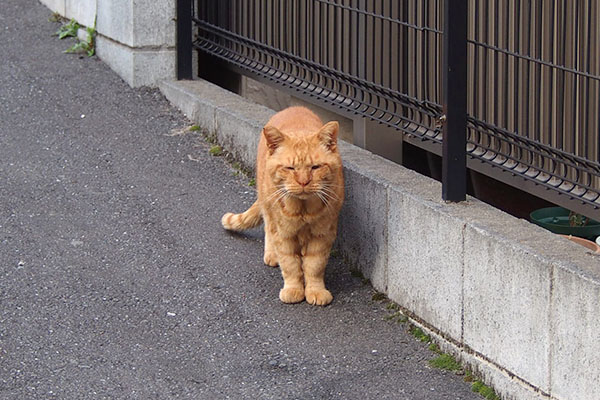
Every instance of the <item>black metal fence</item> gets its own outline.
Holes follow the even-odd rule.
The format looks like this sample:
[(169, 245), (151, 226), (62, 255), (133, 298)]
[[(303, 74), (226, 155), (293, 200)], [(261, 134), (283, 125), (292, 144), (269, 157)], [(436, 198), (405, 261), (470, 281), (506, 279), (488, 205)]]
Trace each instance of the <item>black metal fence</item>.
[(193, 48), (224, 60), (235, 70), (291, 91), (314, 102), (336, 108), (343, 114), (358, 115), (396, 129), (404, 140), (443, 156), (443, 197), (450, 200), (464, 199), (466, 176), (464, 165), (596, 219), (600, 219), (600, 8), (598, 1), (565, 0), (194, 0), (178, 0), (179, 64), (180, 78), (191, 78), (191, 54)]

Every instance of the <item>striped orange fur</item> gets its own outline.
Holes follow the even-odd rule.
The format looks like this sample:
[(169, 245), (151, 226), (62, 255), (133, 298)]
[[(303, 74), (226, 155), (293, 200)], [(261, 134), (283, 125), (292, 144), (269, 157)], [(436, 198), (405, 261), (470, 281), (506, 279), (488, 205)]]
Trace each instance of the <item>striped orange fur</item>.
[(239, 214), (227, 213), (223, 216), (221, 222), (223, 227), (228, 230), (236, 231), (240, 231), (253, 228), (261, 224), (262, 222), (262, 217), (260, 211), (260, 207), (257, 200), (250, 208), (243, 213)]
[(311, 111), (303, 107), (290, 107), (274, 115), (263, 129), (258, 148), (256, 177), (258, 199), (246, 212), (239, 214), (226, 213), (221, 220), (224, 229), (240, 231), (254, 227), (264, 221), (265, 237), (264, 263), (271, 266), (280, 266), (284, 282), (279, 296), (282, 302), (295, 303), (305, 300), (311, 304), (326, 305), (334, 299), (325, 286), (324, 277), (326, 264), (337, 232), (337, 221), (344, 195), (344, 187), (341, 158), (337, 146), (339, 124), (335, 121), (325, 124)]

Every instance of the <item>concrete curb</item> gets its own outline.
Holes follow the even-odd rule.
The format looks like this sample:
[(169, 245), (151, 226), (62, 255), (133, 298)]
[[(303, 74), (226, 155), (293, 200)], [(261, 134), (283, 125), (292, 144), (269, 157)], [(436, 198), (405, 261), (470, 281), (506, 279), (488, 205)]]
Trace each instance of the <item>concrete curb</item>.
[[(453, 353), (482, 375), (504, 399), (600, 399), (600, 326), (598, 315), (600, 300), (600, 257), (589, 252), (526, 221), (517, 219), (473, 198), (458, 204), (447, 204), (441, 200), (441, 184), (347, 143), (340, 143), (345, 169), (346, 199), (341, 215), (337, 246), (342, 255), (359, 268), (377, 289), (402, 306), (415, 322), (433, 334), (445, 350)], [(159, 86), (164, 95), (193, 121), (217, 136), (217, 140), (248, 167), (253, 168), (259, 132), (274, 111), (255, 104), (205, 81), (164, 81)]]

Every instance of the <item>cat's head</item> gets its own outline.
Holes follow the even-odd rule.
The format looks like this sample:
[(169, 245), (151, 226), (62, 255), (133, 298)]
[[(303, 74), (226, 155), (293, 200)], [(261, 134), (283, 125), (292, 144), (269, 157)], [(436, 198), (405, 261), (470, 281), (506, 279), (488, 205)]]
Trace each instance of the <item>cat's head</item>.
[(318, 131), (308, 134), (297, 135), (292, 133), (288, 134), (283, 132), (272, 126), (266, 126), (263, 131), (268, 150), (268, 158), (266, 164), (267, 174), (273, 182), (278, 191), (285, 195), (303, 199), (316, 195), (325, 201), (333, 195), (333, 185), (340, 184), (334, 180), (342, 166), (337, 144), (339, 125), (335, 120), (321, 127)]

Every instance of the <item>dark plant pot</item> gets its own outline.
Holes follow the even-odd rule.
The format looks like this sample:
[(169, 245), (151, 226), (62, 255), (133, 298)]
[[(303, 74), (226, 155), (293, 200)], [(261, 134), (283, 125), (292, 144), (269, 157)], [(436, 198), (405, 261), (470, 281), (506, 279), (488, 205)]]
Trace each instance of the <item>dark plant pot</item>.
[(549, 207), (536, 210), (529, 215), (532, 222), (554, 233), (575, 236), (587, 239), (594, 241), (600, 234), (600, 222), (590, 219), (585, 226), (571, 226), (569, 218), (570, 211), (561, 207)]

